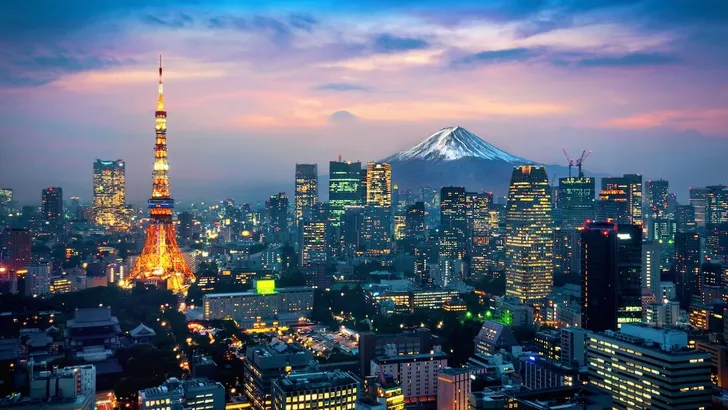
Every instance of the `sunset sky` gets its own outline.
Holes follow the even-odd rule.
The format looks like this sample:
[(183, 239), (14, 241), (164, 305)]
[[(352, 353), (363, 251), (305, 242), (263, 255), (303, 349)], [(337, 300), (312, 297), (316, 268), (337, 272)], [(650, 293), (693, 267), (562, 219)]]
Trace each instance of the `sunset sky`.
[(411, 146), (443, 127), (460, 125), (508, 152), (547, 164), (564, 163), (562, 146), (575, 155), (588, 148), (594, 151), (584, 168), (604, 174), (643, 173), (646, 178), (666, 178), (685, 202), (688, 186), (728, 182), (728, 0), (614, 0), (392, 1), (245, 1), (241, 1), (125, 0), (5, 1), (0, 7), (0, 186), (14, 188), (19, 201), (39, 202), (43, 186), (62, 186), (66, 198), (75, 195), (89, 201), (92, 188), (92, 163), (97, 158), (126, 160), (128, 200), (141, 201), (150, 196), (158, 54), (163, 54), (173, 197), (184, 200), (257, 199), (281, 188), (292, 194), (294, 163), (318, 162), (321, 174), (338, 154), (349, 160), (377, 160)]

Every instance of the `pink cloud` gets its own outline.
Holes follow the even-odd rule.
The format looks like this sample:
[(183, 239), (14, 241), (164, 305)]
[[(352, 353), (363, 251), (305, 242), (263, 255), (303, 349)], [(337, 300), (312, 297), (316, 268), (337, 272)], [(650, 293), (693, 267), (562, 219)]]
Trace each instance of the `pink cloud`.
[(641, 129), (662, 126), (668, 126), (680, 129), (694, 129), (707, 134), (724, 132), (728, 127), (728, 108), (713, 108), (715, 109), (693, 110), (663, 110), (648, 112), (630, 116), (612, 119), (606, 121), (602, 123), (603, 126), (608, 127), (632, 129)]

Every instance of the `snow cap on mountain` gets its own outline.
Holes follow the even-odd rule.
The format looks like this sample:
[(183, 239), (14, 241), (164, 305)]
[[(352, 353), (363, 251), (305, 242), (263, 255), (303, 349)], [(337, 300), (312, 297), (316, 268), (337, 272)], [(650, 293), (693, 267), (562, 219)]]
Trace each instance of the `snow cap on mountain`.
[(451, 161), (463, 158), (478, 158), (496, 161), (502, 161), (514, 164), (527, 164), (532, 162), (508, 153), (490, 144), (461, 126), (444, 128), (410, 149), (398, 153), (383, 161), (392, 162), (414, 160), (443, 161)]

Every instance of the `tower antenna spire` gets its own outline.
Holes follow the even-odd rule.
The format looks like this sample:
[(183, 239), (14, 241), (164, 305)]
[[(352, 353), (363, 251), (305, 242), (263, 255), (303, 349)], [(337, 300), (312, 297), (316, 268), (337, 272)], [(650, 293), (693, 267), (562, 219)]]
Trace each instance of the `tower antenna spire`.
[(162, 66), (162, 56), (160, 53), (159, 60), (159, 72), (158, 95), (158, 100), (157, 111), (165, 111), (164, 107), (163, 84), (162, 75), (163, 71)]

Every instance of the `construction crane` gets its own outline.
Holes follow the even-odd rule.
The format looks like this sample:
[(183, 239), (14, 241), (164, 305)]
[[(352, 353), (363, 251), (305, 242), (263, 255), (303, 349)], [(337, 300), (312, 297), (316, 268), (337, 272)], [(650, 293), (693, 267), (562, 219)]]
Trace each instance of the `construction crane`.
[(582, 166), (583, 162), (590, 156), (592, 152), (591, 150), (587, 152), (586, 150), (582, 151), (581, 156), (575, 160), (571, 158), (565, 150), (566, 149), (562, 149), (567, 159), (568, 163), (568, 172), (570, 179), (572, 175), (572, 169), (575, 165), (578, 169), (578, 177), (583, 177)]
[(572, 169), (574, 165), (574, 161), (568, 154), (565, 150), (566, 149), (562, 149), (567, 159), (568, 163), (568, 175), (570, 179), (571, 177), (571, 175)]
[(590, 149), (587, 153), (585, 149), (581, 155), (576, 161), (576, 165), (578, 169), (578, 175), (580, 178), (584, 176), (582, 170), (582, 166), (584, 161), (591, 155), (592, 151)]

